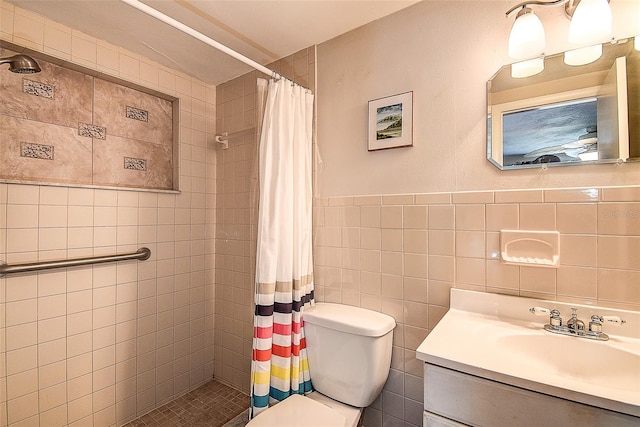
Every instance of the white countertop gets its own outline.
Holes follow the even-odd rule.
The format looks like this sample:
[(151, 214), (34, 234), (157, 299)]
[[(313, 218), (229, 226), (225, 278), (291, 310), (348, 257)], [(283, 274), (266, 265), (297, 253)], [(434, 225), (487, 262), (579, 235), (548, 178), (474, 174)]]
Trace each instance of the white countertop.
[[(640, 417), (640, 313), (622, 310), (452, 289), (450, 310), (417, 349), (417, 358), (426, 362), (485, 378), (582, 403)], [(621, 316), (627, 323), (618, 327), (604, 326), (603, 331), (611, 337), (608, 341), (599, 341), (556, 334), (544, 331), (543, 325), (548, 323), (548, 316), (535, 316), (528, 311), (533, 305), (559, 310), (565, 323), (570, 316), (572, 306), (578, 309), (578, 317), (587, 324), (592, 314)]]

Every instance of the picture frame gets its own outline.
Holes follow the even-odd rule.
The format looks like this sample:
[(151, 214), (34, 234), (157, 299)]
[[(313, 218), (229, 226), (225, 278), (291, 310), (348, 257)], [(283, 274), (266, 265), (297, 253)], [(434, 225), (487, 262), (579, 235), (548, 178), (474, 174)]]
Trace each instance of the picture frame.
[(369, 101), (368, 106), (368, 151), (373, 151), (413, 146), (413, 92), (412, 91)]

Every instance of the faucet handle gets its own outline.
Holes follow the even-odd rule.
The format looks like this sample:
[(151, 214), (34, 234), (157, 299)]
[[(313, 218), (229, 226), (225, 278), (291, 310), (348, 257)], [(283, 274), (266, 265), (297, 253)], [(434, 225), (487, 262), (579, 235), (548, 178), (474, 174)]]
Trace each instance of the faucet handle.
[(602, 319), (600, 316), (596, 315), (592, 315), (591, 317), (591, 321), (589, 323), (589, 331), (596, 332), (602, 332)]
[(556, 309), (552, 309), (550, 313), (550, 325), (558, 327), (562, 326), (562, 319), (560, 316), (560, 311)]
[(535, 315), (540, 316), (547, 315), (551, 315), (551, 310), (547, 309), (549, 308), (539, 307), (533, 307), (529, 309), (529, 312)]
[(591, 318), (597, 317), (601, 323), (607, 324), (609, 325), (616, 326), (616, 327), (626, 323), (626, 321), (622, 319), (618, 316), (601, 316), (595, 315)]
[(547, 308), (541, 307), (535, 307), (529, 308), (529, 312), (535, 315), (540, 316), (549, 315), (549, 322), (551, 326), (562, 326), (562, 320), (560, 316), (560, 312), (556, 309), (551, 310)]

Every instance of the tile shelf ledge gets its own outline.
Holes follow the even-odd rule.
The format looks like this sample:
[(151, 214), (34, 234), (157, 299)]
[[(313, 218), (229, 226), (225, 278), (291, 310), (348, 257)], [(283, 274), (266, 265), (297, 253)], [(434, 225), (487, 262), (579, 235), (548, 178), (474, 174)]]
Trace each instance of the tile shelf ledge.
[(107, 190), (142, 192), (173, 194), (182, 194), (181, 190), (158, 189), (137, 187), (128, 187), (106, 186), (86, 184), (58, 183), (52, 182), (20, 180), (0, 179), (0, 184), (15, 185), (24, 185), (45, 186), (88, 189)]

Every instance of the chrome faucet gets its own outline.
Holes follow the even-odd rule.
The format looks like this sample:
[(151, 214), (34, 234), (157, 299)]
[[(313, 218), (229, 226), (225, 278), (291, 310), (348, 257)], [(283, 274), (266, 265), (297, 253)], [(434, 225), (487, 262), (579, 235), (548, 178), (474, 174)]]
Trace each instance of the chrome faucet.
[(626, 322), (617, 316), (600, 316), (595, 314), (591, 316), (591, 320), (588, 324), (588, 329), (585, 329), (585, 323), (577, 317), (577, 308), (572, 308), (571, 318), (563, 326), (563, 321), (560, 316), (560, 312), (556, 309), (551, 310), (541, 307), (533, 307), (529, 310), (532, 314), (539, 315), (549, 315), (549, 323), (543, 326), (546, 331), (559, 334), (604, 341), (608, 340), (609, 336), (602, 331), (604, 322), (618, 327)]
[(580, 332), (585, 330), (585, 323), (577, 317), (577, 309), (575, 308), (571, 308), (572, 312), (571, 319), (568, 320), (566, 326), (569, 330), (575, 332), (573, 333), (579, 334)]

